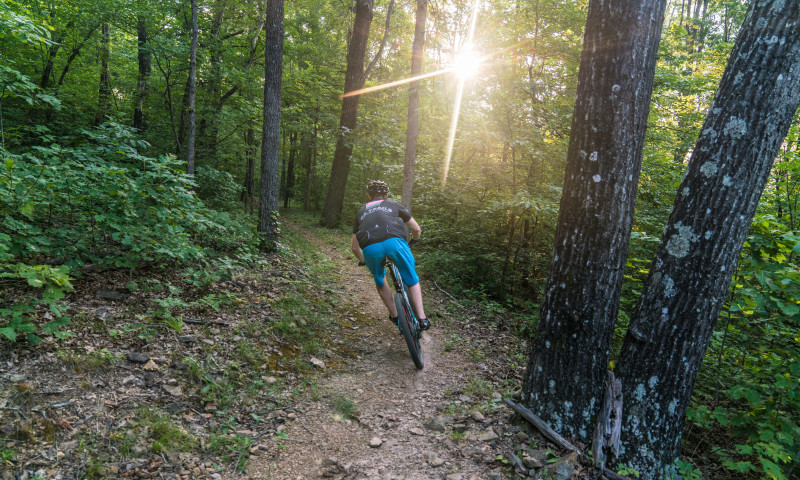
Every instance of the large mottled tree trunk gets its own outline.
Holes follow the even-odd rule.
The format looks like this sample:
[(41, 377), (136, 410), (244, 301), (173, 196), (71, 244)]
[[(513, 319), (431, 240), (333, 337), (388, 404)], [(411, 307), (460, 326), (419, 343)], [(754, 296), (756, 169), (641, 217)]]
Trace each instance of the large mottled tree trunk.
[[(419, 126), (418, 119), (419, 93), (420, 81), (415, 81), (410, 84), (409, 101), (407, 120), (406, 145), (404, 160), (404, 171), (402, 187), (402, 203), (410, 212), (413, 202), (413, 188), (415, 176), (415, 167)], [(419, 76), (421, 72), (425, 37), (425, 31), (427, 11), (427, 0), (417, 0), (415, 27), (415, 31), (412, 49), (411, 72), (411, 78)]]
[[(343, 98), (337, 142), (328, 186), (327, 195), (323, 208), (321, 221), (324, 226), (335, 227), (339, 222), (344, 200), (345, 189), (350, 166), (350, 158), (353, 150), (352, 139), (357, 121), (357, 114), (360, 95), (354, 95)], [(364, 63), (370, 28), (373, 17), (373, 10), (374, 0), (356, 0), (353, 30), (348, 47), (346, 72), (345, 77), (344, 93), (352, 92), (362, 88), (365, 80)]]
[(145, 128), (144, 105), (148, 92), (148, 83), (151, 71), (151, 60), (152, 56), (148, 46), (147, 27), (144, 15), (140, 15), (137, 19), (138, 53), (138, 79), (136, 97), (136, 102), (133, 119), (133, 127), (142, 132)]
[(686, 174), (681, 184), (652, 267), (628, 330), (617, 369), (618, 377), (622, 379), (624, 400), (621, 462), (638, 470), (643, 478), (657, 478), (678, 456), (684, 417), (702, 360), (737, 264), (740, 252), (774, 161), (800, 101), (800, 1), (755, 1), (750, 3), (749, 11), (698, 139)]
[(197, 0), (191, 0), (191, 20), (192, 24), (190, 54), (190, 67), (188, 81), (188, 96), (187, 105), (188, 121), (187, 144), (187, 174), (195, 174), (195, 165), (196, 137), (195, 133), (196, 127), (195, 101), (196, 91), (196, 65), (198, 34), (198, 11)]
[(110, 48), (110, 27), (108, 23), (103, 23), (102, 28), (101, 53), (100, 51), (101, 63), (101, 67), (99, 87), (98, 108), (95, 118), (95, 124), (98, 125), (103, 122), (105, 118), (110, 112), (112, 102), (111, 97), (109, 68)]
[(531, 351), (523, 389), (523, 402), (559, 432), (587, 443), (591, 438), (593, 421), (600, 404), (614, 326), (618, 311), (620, 291), (627, 254), (656, 60), (666, 0), (646, 0), (634, 3), (623, 0), (591, 0), (589, 7), (564, 183), (549, 277), (542, 305), (537, 335)]
[(268, 0), (266, 11), (265, 68), (264, 101), (261, 165), (261, 176), (258, 233), (262, 236), (263, 248), (273, 249), (277, 241), (278, 231), (279, 182), (280, 132), (283, 47), (283, 15), (284, 9), (283, 0)]

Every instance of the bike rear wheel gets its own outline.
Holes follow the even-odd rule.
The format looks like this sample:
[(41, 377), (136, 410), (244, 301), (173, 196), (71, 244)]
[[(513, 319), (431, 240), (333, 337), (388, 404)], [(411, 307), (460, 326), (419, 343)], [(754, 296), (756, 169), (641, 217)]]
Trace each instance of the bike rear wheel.
[(420, 331), (419, 327), (413, 320), (410, 306), (400, 293), (395, 293), (394, 298), (398, 313), (398, 323), (406, 342), (413, 361), (417, 369), (422, 369), (424, 365), (419, 338), (420, 340)]

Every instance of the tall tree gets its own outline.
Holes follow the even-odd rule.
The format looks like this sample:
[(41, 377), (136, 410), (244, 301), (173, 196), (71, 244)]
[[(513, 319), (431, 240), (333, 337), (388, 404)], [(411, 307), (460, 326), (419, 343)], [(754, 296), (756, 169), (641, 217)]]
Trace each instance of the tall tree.
[(294, 132), (289, 135), (290, 144), (289, 149), (289, 156), (287, 164), (286, 181), (284, 191), (284, 208), (288, 208), (290, 199), (292, 198), (295, 184), (295, 161), (298, 150), (297, 140), (298, 136), (297, 132)]
[(774, 161), (800, 102), (800, 1), (753, 1), (739, 35), (682, 181), (658, 250), (626, 335), (617, 371), (623, 385), (622, 462), (638, 470), (643, 478), (658, 478), (679, 454), (683, 420), (701, 363), (730, 284), (743, 245)]
[(110, 47), (110, 26), (108, 22), (104, 22), (102, 26), (101, 51), (100, 53), (101, 61), (101, 68), (99, 85), (98, 108), (95, 118), (95, 124), (99, 124), (103, 122), (106, 115), (110, 114), (111, 104), (111, 94), (109, 69)]
[[(409, 102), (407, 120), (406, 143), (402, 189), (402, 204), (411, 211), (413, 200), (413, 188), (415, 177), (415, 169), (418, 135), (419, 131), (418, 114), (420, 80), (411, 82), (409, 89)], [(411, 78), (421, 75), (425, 35), (427, 11), (427, 0), (417, 0), (414, 37), (412, 48), (411, 71)]]
[(255, 130), (251, 122), (245, 134), (245, 151), (246, 161), (245, 178), (241, 198), (244, 204), (245, 211), (252, 213), (254, 200), (255, 163), (258, 148), (258, 144), (255, 140)]
[(279, 180), (281, 97), (284, 29), (283, 25), (284, 7), (283, 0), (268, 0), (266, 10), (265, 63), (264, 101), (261, 163), (261, 175), (258, 231), (262, 238), (262, 245), (269, 249), (274, 248), (278, 235)]
[[(343, 97), (339, 131), (327, 192), (327, 196), (323, 208), (321, 222), (324, 226), (335, 227), (339, 222), (344, 200), (345, 189), (350, 167), (350, 159), (353, 150), (352, 135), (356, 127), (360, 94)], [(390, 21), (394, 0), (390, 1), (387, 16), (385, 33), (379, 49), (374, 59), (365, 70), (364, 65), (370, 27), (373, 17), (374, 0), (355, 0), (355, 15), (352, 33), (349, 40), (345, 78), (344, 93), (354, 92), (362, 88), (369, 73), (381, 55), (388, 37)]]
[(139, 131), (143, 131), (145, 127), (144, 106), (148, 92), (148, 83), (151, 72), (152, 56), (148, 42), (148, 37), (146, 17), (141, 1), (138, 7), (136, 28), (137, 32), (137, 43), (138, 77), (136, 97), (136, 101), (133, 118), (133, 126)]
[(191, 25), (190, 69), (187, 82), (188, 88), (188, 99), (187, 103), (188, 117), (187, 150), (187, 174), (195, 174), (196, 130), (195, 100), (196, 92), (196, 68), (197, 48), (199, 31), (198, 24), (198, 9), (197, 0), (191, 0)]
[(644, 0), (633, 5), (625, 0), (592, 0), (589, 5), (563, 189), (549, 277), (542, 306), (537, 334), (531, 351), (523, 389), (523, 401), (536, 413), (562, 433), (589, 443), (592, 433), (589, 425), (599, 407), (609, 356), (610, 344), (619, 305), (619, 297), (627, 254), (656, 60), (666, 0)]

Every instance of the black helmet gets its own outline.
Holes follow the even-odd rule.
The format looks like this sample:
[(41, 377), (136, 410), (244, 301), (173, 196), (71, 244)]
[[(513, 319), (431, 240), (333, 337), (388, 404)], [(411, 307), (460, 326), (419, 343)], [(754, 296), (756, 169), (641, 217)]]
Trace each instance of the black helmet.
[(378, 195), (382, 196), (384, 195), (388, 195), (389, 191), (389, 187), (385, 182), (378, 180), (373, 180), (367, 185), (367, 190), (370, 196), (374, 196)]

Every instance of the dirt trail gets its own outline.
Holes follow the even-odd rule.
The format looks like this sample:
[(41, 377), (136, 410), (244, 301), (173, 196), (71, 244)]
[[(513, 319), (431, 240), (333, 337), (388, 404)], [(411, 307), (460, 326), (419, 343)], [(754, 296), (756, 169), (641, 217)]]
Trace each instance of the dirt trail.
[[(419, 371), (414, 367), (403, 338), (389, 322), (387, 311), (377, 295), (369, 272), (341, 254), (341, 247), (326, 243), (307, 230), (293, 226), (338, 266), (343, 278), (352, 279), (343, 285), (342, 301), (357, 306), (351, 318), (341, 320), (331, 335), (347, 339), (357, 354), (328, 369), (316, 379), (318, 391), (305, 394), (291, 407), (284, 424), (286, 439), (274, 439), (277, 447), (252, 459), (245, 478), (304, 479), (320, 478), (351, 479), (482, 479), (500, 476), (484, 463), (461, 455), (463, 444), (454, 441), (450, 426), (439, 430), (425, 425), (433, 417), (443, 414), (454, 399), (453, 392), (460, 392), (477, 366), (456, 348), (446, 352), (444, 345), (453, 328), (437, 323), (422, 338), (425, 368)], [(444, 313), (444, 305), (432, 293), (433, 287), (422, 282), (427, 311)], [(489, 427), (471, 419), (467, 410), (464, 420), (449, 418), (450, 422), (465, 422), (463, 426), (475, 440), (478, 433)], [(350, 419), (341, 419), (340, 409), (335, 408), (336, 399), (351, 399), (358, 407)], [(383, 443), (378, 447), (370, 446), (377, 438)]]

